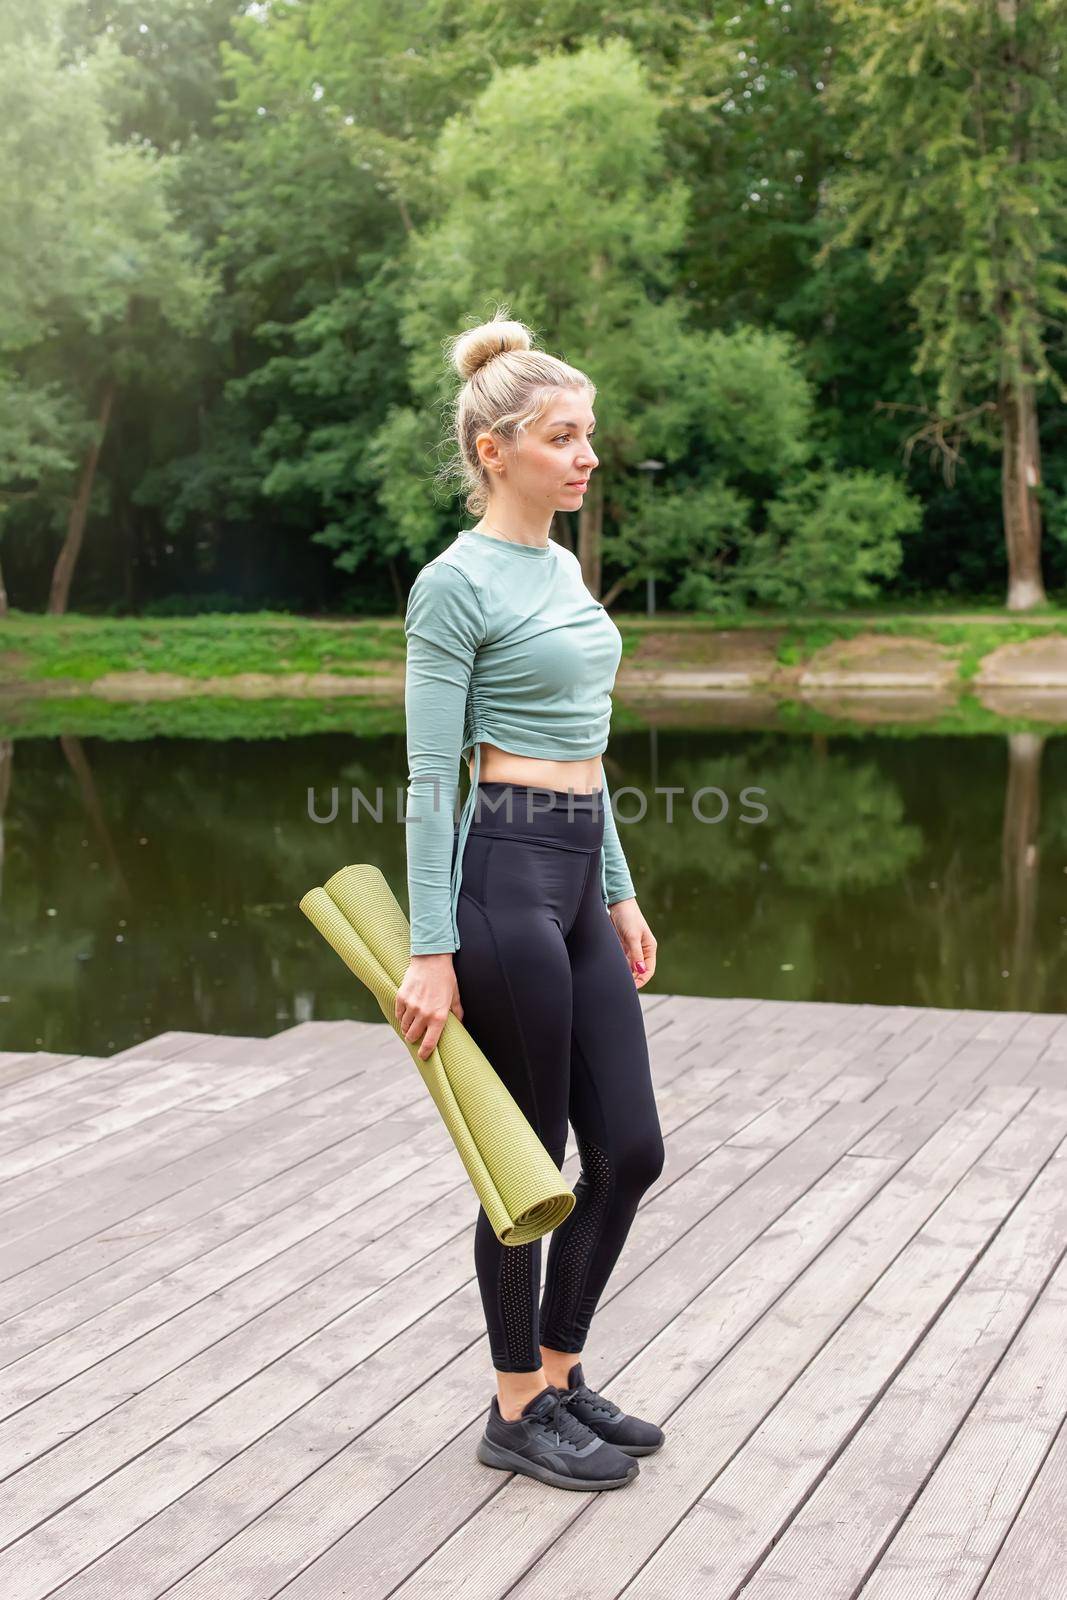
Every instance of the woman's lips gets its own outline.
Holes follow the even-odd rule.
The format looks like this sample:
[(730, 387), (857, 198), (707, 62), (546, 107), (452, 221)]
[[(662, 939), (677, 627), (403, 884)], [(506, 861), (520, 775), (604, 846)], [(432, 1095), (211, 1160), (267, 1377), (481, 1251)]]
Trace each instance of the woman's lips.
[(582, 488), (587, 487), (589, 479), (578, 482), (574, 482), (567, 485), (571, 487)]

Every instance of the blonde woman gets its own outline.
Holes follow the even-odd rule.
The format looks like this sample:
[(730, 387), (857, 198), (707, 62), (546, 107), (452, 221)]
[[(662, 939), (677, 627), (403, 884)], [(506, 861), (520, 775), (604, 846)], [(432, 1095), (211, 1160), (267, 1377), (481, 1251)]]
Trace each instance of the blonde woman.
[[(407, 860), (412, 955), (395, 1003), (400, 1029), (424, 1059), (433, 1051), (450, 1010), (463, 1021), (560, 1167), (571, 1122), (581, 1159), (575, 1207), (548, 1240), (544, 1302), (539, 1304), (541, 1245), (502, 1246), (480, 1207), (473, 1252), (497, 1384), (477, 1454), (484, 1463), (567, 1489), (602, 1490), (629, 1484), (664, 1437), (657, 1425), (628, 1415), (585, 1383), (581, 1357), (594, 1311), (645, 1192), (662, 1170), (664, 1154), (638, 991), (655, 973), (656, 941), (639, 908), (614, 821), (602, 767), (622, 638), (604, 607), (587, 591), (576, 556), (548, 536), (555, 511), (577, 509), (596, 465), (592, 384), (583, 372), (532, 346), (526, 326), (500, 316), (451, 340), (451, 357), (464, 382), (455, 403), (456, 468), (467, 486), (467, 509), (480, 520), (418, 571), (406, 612)], [(453, 825), (460, 757), (467, 757), (472, 784), (458, 825)]]

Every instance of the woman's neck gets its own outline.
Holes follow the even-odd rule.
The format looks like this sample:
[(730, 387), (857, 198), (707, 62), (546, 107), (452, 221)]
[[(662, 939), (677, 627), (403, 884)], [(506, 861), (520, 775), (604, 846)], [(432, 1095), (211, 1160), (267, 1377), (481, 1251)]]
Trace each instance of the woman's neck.
[(487, 517), (482, 518), (474, 530), (509, 543), (526, 545), (545, 549), (549, 542), (547, 528), (540, 536), (533, 530), (510, 525), (507, 520)]

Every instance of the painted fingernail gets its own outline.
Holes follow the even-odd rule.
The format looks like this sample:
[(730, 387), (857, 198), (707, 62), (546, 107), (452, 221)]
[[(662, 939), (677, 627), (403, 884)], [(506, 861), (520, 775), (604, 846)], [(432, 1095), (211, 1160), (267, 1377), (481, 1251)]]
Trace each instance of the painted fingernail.
[(636, 970), (639, 972), (644, 973), (646, 969), (644, 965), (640, 963), (636, 963)]

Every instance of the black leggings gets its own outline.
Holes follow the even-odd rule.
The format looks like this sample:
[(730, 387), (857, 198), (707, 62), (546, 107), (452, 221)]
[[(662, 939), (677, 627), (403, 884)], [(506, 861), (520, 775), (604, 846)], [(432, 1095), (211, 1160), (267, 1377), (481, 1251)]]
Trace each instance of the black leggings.
[(452, 955), (465, 1024), (559, 1167), (564, 1163), (569, 1119), (582, 1161), (572, 1212), (549, 1236), (544, 1301), (538, 1309), (542, 1241), (502, 1247), (480, 1206), (475, 1233), (475, 1261), (494, 1367), (501, 1372), (536, 1371), (543, 1365), (539, 1347), (581, 1353), (594, 1310), (629, 1231), (643, 1193), (663, 1170), (664, 1146), (653, 1091), (642, 1011), (631, 969), (601, 897), (600, 856), (604, 827), (601, 789), (585, 795), (496, 781), (482, 781), (465, 846), (457, 918), (461, 947)]

